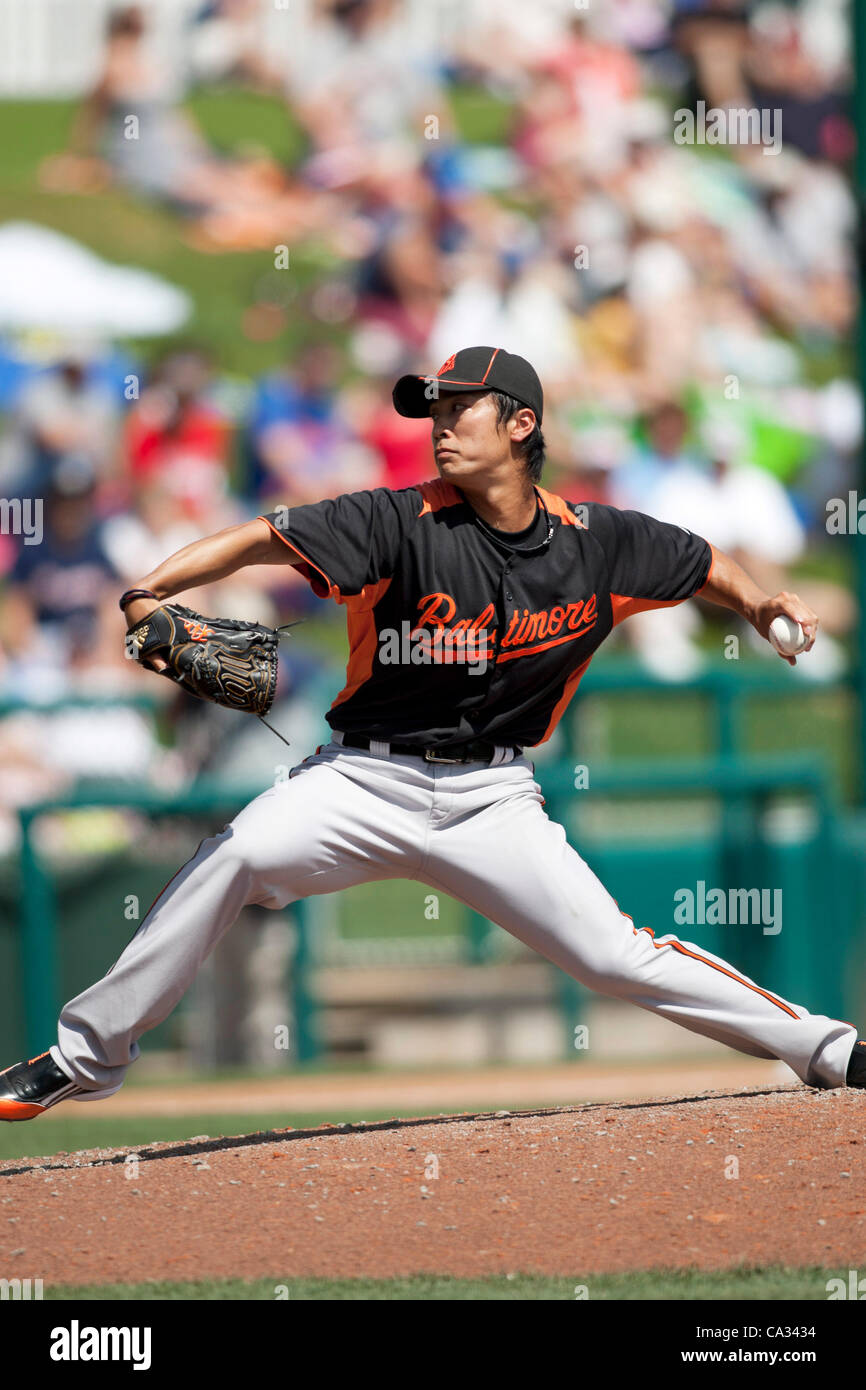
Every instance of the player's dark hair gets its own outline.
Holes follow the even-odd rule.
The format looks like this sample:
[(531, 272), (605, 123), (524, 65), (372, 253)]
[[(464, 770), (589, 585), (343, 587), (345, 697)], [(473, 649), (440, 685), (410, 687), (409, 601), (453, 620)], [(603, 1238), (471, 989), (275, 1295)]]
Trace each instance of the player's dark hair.
[[(544, 467), (546, 445), (540, 426), (536, 424), (530, 435), (522, 444), (523, 454), (529, 476), (534, 483), (539, 481)], [(497, 409), (498, 424), (503, 424), (513, 417), (516, 412), (524, 408), (523, 403), (504, 393), (496, 391), (492, 393)]]

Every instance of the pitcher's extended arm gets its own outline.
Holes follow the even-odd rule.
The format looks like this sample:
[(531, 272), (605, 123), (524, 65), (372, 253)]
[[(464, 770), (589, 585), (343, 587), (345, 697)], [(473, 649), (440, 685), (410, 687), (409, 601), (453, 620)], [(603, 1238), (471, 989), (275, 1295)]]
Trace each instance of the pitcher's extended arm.
[[(129, 588), (150, 590), (157, 598), (135, 598), (126, 605), (125, 612), (129, 628), (145, 617), (163, 601), (178, 593), (224, 578), (249, 565), (262, 564), (284, 564), (289, 562), (290, 550), (260, 517), (192, 542), (173, 554)], [(164, 668), (165, 664), (160, 657), (154, 657), (155, 669)]]
[[(249, 565), (288, 563), (291, 552), (260, 517), (190, 543), (169, 557), (141, 579), (128, 587), (148, 589), (153, 592), (157, 600), (162, 601), (180, 592), (222, 579)], [(130, 623), (137, 622), (155, 606), (154, 599), (134, 599), (127, 605), (126, 612)]]
[[(716, 604), (731, 609), (749, 621), (762, 636), (767, 640), (770, 625), (775, 617), (781, 614), (789, 616), (799, 622), (808, 640), (805, 650), (810, 650), (816, 639), (819, 618), (796, 594), (783, 591), (773, 597), (768, 596), (735, 560), (715, 547), (711, 547), (713, 557), (708, 580), (700, 592), (700, 597)], [(791, 665), (796, 665), (796, 657), (782, 657)]]

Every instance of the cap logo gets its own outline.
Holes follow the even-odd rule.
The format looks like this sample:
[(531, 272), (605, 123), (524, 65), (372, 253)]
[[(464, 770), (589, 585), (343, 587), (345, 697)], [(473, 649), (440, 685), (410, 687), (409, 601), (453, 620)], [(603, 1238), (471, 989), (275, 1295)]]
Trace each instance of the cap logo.
[(446, 373), (454, 369), (456, 356), (456, 353), (450, 356), (440, 367), (436, 375), (440, 377)]

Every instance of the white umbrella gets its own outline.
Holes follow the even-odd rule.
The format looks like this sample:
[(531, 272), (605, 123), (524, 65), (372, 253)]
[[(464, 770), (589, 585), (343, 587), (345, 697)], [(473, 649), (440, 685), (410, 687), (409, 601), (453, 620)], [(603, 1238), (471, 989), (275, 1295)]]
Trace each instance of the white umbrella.
[(10, 222), (0, 226), (0, 329), (15, 330), (37, 329), (102, 337), (141, 337), (163, 335), (177, 330), (191, 314), (190, 296), (154, 274), (137, 268), (108, 263), (74, 240), (42, 226), (25, 222)]

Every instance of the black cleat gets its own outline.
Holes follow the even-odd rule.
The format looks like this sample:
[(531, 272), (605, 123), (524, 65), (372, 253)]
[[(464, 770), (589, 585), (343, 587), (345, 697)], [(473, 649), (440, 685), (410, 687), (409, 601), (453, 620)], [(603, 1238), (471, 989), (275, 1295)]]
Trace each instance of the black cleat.
[(84, 1089), (73, 1082), (55, 1063), (48, 1051), (28, 1061), (16, 1064), (0, 1073), (0, 1121), (20, 1121), (38, 1117), (46, 1110), (61, 1101), (76, 1095), (84, 1094)]
[(858, 1039), (854, 1045), (847, 1069), (846, 1086), (851, 1087), (866, 1088), (866, 1040)]

